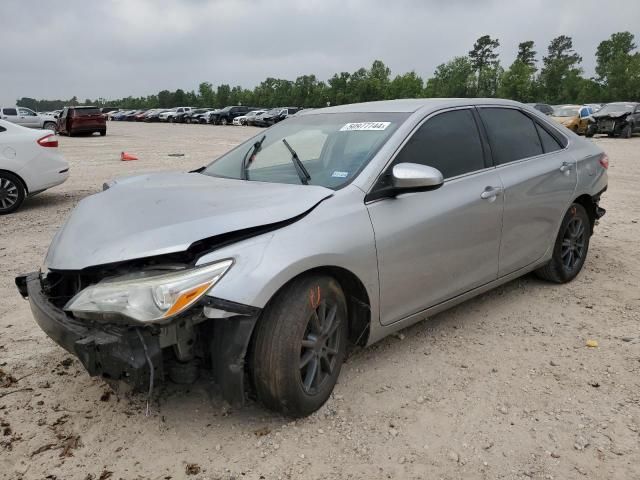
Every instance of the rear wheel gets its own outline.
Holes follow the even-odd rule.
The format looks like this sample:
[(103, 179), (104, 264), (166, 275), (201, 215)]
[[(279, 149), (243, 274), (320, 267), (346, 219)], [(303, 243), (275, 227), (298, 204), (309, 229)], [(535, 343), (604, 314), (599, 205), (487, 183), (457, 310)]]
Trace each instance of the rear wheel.
[(106, 130), (101, 130), (99, 131), (100, 135), (101, 136), (106, 136)]
[(254, 383), (258, 399), (269, 408), (296, 417), (309, 415), (320, 408), (329, 397), (336, 383), (345, 356), (348, 330), (346, 299), (338, 283), (331, 277), (319, 275), (310, 275), (293, 281), (278, 294), (264, 311), (256, 330), (251, 366)]
[(8, 172), (0, 172), (0, 215), (8, 214), (13, 212), (18, 209), (23, 202), (26, 194), (24, 186), (18, 177)]
[(552, 258), (548, 264), (536, 271), (537, 275), (543, 279), (557, 283), (566, 283), (576, 277), (583, 267), (588, 252), (591, 228), (590, 219), (585, 209), (582, 205), (574, 203), (565, 214), (555, 243)]

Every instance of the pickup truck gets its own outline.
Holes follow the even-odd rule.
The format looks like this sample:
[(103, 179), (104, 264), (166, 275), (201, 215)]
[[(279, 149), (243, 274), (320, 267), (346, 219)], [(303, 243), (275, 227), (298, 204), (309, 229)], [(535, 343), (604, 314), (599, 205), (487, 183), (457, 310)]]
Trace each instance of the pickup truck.
[(45, 115), (39, 114), (30, 109), (23, 107), (0, 107), (0, 119), (8, 121), (12, 123), (26, 127), (39, 129), (56, 130), (56, 117), (49, 115)]
[(164, 112), (160, 113), (158, 117), (159, 121), (169, 122), (173, 123), (177, 116), (183, 113), (190, 112), (192, 109), (192, 107), (175, 107), (175, 108), (168, 110)]

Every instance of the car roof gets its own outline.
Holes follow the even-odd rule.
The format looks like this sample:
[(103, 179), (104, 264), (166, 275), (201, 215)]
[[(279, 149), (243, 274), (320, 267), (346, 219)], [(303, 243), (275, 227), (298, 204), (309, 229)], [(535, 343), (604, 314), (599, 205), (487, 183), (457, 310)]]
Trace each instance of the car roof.
[(521, 103), (509, 100), (486, 98), (426, 98), (424, 99), (405, 99), (378, 101), (343, 105), (312, 110), (310, 111), (301, 110), (300, 114), (306, 114), (310, 115), (328, 113), (369, 113), (373, 112), (382, 113), (413, 113), (423, 109), (435, 109), (449, 107), (468, 105), (510, 105), (515, 106), (522, 105)]

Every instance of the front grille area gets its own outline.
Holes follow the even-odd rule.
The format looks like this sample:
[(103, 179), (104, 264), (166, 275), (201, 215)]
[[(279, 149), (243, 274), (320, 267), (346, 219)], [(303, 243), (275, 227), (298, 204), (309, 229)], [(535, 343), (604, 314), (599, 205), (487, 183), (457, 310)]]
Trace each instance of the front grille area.
[(63, 272), (51, 271), (41, 276), (41, 283), (43, 293), (50, 302), (55, 306), (59, 308), (63, 308), (69, 300), (81, 290), (92, 284), (96, 283), (100, 280), (96, 276), (86, 275), (73, 272)]

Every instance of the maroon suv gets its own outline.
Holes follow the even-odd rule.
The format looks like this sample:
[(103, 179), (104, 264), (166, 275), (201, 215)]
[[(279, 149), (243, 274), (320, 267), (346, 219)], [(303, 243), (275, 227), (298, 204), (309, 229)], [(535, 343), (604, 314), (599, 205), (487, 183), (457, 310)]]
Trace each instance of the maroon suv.
[(72, 136), (81, 133), (86, 133), (91, 134), (95, 132), (99, 132), (101, 136), (106, 135), (106, 120), (99, 108), (87, 106), (73, 106), (69, 107), (65, 107), (57, 119), (57, 133)]

